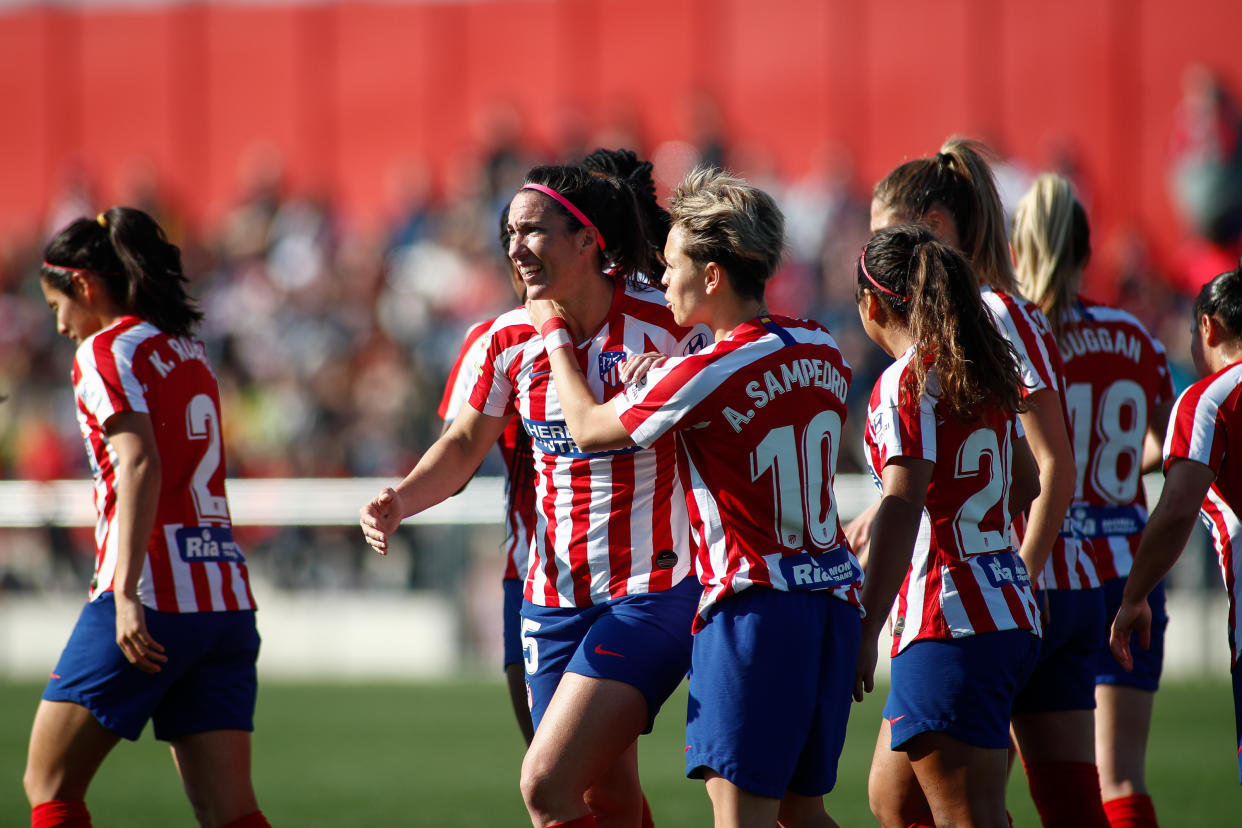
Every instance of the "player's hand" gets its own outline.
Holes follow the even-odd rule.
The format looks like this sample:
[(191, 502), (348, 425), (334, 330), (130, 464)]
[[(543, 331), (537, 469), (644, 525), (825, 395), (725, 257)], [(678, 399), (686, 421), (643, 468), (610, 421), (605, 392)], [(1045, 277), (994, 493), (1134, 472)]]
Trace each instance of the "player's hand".
[(1127, 672), (1133, 670), (1133, 659), (1130, 646), (1131, 632), (1137, 633), (1139, 646), (1146, 651), (1150, 644), (1151, 610), (1145, 598), (1140, 603), (1122, 602), (1112, 625), (1109, 646), (1114, 657)]
[(622, 364), (620, 371), (620, 378), (623, 384), (629, 384), (635, 382), (645, 376), (651, 369), (659, 366), (665, 361), (666, 356), (658, 352), (648, 352), (629, 357)]
[(857, 664), (853, 693), (854, 701), (862, 702), (866, 693), (872, 692), (874, 688), (874, 674), (878, 659), (878, 638), (863, 633)]
[(526, 302), (527, 310), (533, 326), (537, 331), (541, 330), (544, 323), (551, 318), (564, 316), (552, 300), (534, 300), (528, 298)]
[(389, 487), (384, 489), (374, 498), (360, 509), (360, 526), (367, 542), (375, 551), (382, 555), (386, 555), (388, 550), (388, 539), (398, 528), (403, 518), (403, 513), (400, 499), (395, 489)]
[(146, 624), (144, 607), (136, 597), (129, 597), (118, 592), (114, 594), (116, 614), (116, 642), (128, 661), (145, 672), (156, 674), (169, 659), (164, 653), (164, 647), (150, 637)]
[(844, 527), (844, 531), (848, 543), (859, 561), (861, 567), (865, 570), (874, 520), (880, 504), (879, 499)]

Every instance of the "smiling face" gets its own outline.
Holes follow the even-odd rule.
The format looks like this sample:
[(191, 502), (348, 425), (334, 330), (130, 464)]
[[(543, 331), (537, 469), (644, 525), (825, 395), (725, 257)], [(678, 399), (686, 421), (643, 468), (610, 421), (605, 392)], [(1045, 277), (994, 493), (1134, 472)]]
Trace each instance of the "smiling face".
[(580, 286), (593, 267), (598, 274), (597, 249), (586, 227), (570, 232), (564, 211), (549, 197), (533, 190), (522, 190), (517, 193), (510, 205), (508, 222), (509, 236), (508, 255), (524, 285), (529, 299), (563, 300)]
[(703, 268), (686, 254), (684, 247), (683, 231), (681, 225), (674, 225), (667, 238), (664, 254), (666, 266), (662, 281), (666, 289), (665, 295), (677, 325), (688, 326), (701, 322), (709, 323), (706, 302), (707, 297), (704, 279)]
[(40, 279), (40, 285), (48, 305), (54, 313), (58, 333), (80, 343), (103, 327), (102, 319), (81, 299), (77, 298), (82, 292), (83, 285), (77, 276), (71, 285), (74, 295), (70, 295), (59, 289), (49, 285), (45, 279)]

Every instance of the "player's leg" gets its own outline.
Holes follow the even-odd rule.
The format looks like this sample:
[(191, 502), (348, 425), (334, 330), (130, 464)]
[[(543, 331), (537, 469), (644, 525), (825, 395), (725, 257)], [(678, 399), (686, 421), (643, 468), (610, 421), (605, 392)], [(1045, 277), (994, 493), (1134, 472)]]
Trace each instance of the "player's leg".
[(1154, 692), (1121, 685), (1101, 684), (1096, 687), (1097, 706), (1095, 713), (1097, 752), (1101, 791), (1105, 811), (1111, 825), (1135, 828), (1157, 825), (1154, 808), (1147, 791), (1145, 779), (1145, 759), (1154, 702)]
[(170, 627), (169, 637), (184, 640), (192, 636), (205, 645), (181, 678), (169, 688), (152, 716), (155, 738), (171, 743), (171, 752), (186, 793), (200, 824), (212, 828), (261, 828), (268, 825), (259, 810), (251, 779), (251, 736), (257, 693), (256, 663), (260, 644), (252, 611), (200, 613), (160, 621)]
[(932, 824), (930, 807), (917, 778), (907, 753), (891, 749), (892, 734), (889, 721), (885, 718), (881, 722), (868, 779), (868, 798), (871, 811), (881, 825), (893, 828)]
[(641, 818), (641, 790), (638, 777), (636, 740), (648, 723), (647, 702), (638, 688), (620, 681), (566, 673), (547, 707), (522, 765), (521, 790), (534, 826), (554, 825), (594, 813), (600, 826), (635, 826)]
[[(85, 605), (46, 686), (33, 724), (24, 779), (25, 792), (34, 810), (34, 824), (88, 824), (89, 817), (83, 803), (87, 789), (101, 763), (120, 738), (137, 739), (177, 665), (167, 664), (159, 673), (147, 674), (130, 664), (115, 643), (116, 616), (113, 595), (109, 593)], [(153, 629), (152, 637), (166, 644)]]
[(936, 825), (971, 826), (978, 828), (1009, 828), (1005, 805), (1005, 795), (1008, 761), (1006, 748), (982, 748), (962, 742), (945, 733), (925, 732), (909, 740), (904, 746), (919, 784), (926, 796)]
[(747, 828), (773, 825), (777, 820), (782, 800), (749, 793), (739, 788), (730, 781), (712, 771), (707, 771), (704, 775), (707, 793), (712, 803), (715, 828)]
[(86, 708), (75, 703), (43, 700), (38, 707), (31, 733), (27, 763), (23, 779), (27, 799), (37, 815), (41, 811), (62, 811), (87, 820), (79, 824), (90, 824), (83, 803), (90, 783), (104, 759), (120, 739), (118, 735), (104, 728)]
[(1099, 777), (1095, 762), (1094, 720), (1096, 663), (1098, 650), (1107, 643), (1103, 636), (1105, 621), (1105, 596), (1100, 588), (1077, 590), (1049, 590), (1041, 594), (1048, 609), (1037, 666), (1013, 701), (1012, 731), (1022, 758), (1031, 796), (1044, 826), (1079, 826), (1083, 828), (1107, 828), (1108, 824), (1100, 796)]
[(829, 816), (825, 808), (822, 796), (803, 796), (788, 792), (781, 800), (778, 817), (778, 827), (783, 828), (839, 828), (838, 824)]
[[(260, 811), (251, 782), (251, 733), (239, 730), (218, 730), (186, 735), (171, 741), (171, 752), (185, 790), (200, 825), (210, 828), (222, 828)], [(268, 824), (260, 816), (244, 825), (256, 827)]]
[[(1111, 826), (1115, 828), (1153, 828), (1158, 824), (1155, 809), (1146, 787), (1145, 776), (1146, 749), (1150, 728), (1154, 697), (1162, 670), (1164, 641), (1168, 618), (1165, 608), (1165, 592), (1163, 581), (1147, 598), (1152, 614), (1150, 645), (1146, 650), (1138, 645), (1136, 635), (1130, 640), (1134, 661), (1132, 671), (1125, 671), (1113, 657), (1106, 642), (1096, 656), (1096, 737), (1102, 799)], [(1106, 582), (1103, 587), (1106, 599), (1106, 620), (1112, 621), (1120, 602), (1126, 579), (1118, 578)]]

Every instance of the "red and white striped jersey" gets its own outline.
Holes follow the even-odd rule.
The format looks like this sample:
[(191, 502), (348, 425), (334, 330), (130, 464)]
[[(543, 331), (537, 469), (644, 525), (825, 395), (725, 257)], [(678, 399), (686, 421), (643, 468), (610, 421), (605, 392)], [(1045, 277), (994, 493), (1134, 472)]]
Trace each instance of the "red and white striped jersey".
[[(986, 287), (981, 289), (981, 297), (998, 330), (1013, 346), (1018, 354), (1024, 397), (1044, 389), (1054, 389), (1061, 399), (1063, 416), (1069, 421), (1064, 404), (1064, 371), (1058, 347), (1046, 318), (1035, 304)], [(1035, 579), (1040, 588), (1073, 588), (1071, 584), (1082, 584), (1078, 588), (1100, 585), (1093, 563), (1082, 542), (1055, 543), (1043, 572)], [(1012, 530), (1019, 544), (1025, 533), (1025, 515), (1020, 515), (1014, 520)], [(1074, 579), (1063, 581), (1057, 579), (1057, 573), (1078, 573)]]
[(103, 428), (116, 413), (130, 411), (147, 413), (152, 422), (162, 473), (157, 513), (137, 591), (144, 605), (166, 613), (255, 609), (243, 555), (233, 540), (225, 486), (225, 460), (217, 383), (201, 341), (188, 337), (173, 337), (134, 316), (128, 316), (86, 339), (77, 349), (72, 374), (79, 422), (93, 473), (97, 511), (95, 572), (90, 591), (90, 600), (113, 588), (118, 552), (116, 477), (117, 456)]
[[(517, 416), (513, 416), (496, 443), (506, 468), (505, 492), (506, 502), (504, 554), (505, 558), (504, 579), (525, 579), (529, 565), (530, 546), (536, 520), (533, 456), (530, 439)], [(488, 343), (487, 333), (494, 320), (476, 323), (469, 329), (447, 380), (444, 393), (437, 414), (446, 422), (453, 420), (465, 404), (476, 382), (486, 354)]]
[(691, 488), (691, 521), (697, 537), (696, 569), (705, 591), (693, 626), (699, 630), (717, 601), (756, 584), (780, 590), (824, 590), (859, 607), (862, 573), (840, 526), (833, 486), (851, 372), (830, 333), (813, 321), (763, 317), (739, 325), (729, 337), (694, 355), (670, 359), (612, 400), (621, 421), (638, 445), (651, 446), (671, 431), (677, 433)]
[[(1071, 311), (1059, 344), (1066, 384), (1065, 399), (1077, 469), (1075, 496), (1057, 545), (1081, 545), (1090, 556), (1100, 581), (1127, 576), (1147, 518), (1147, 503), (1140, 475), (1143, 449), (1152, 409), (1173, 399), (1173, 387), (1164, 348), (1132, 314), (1081, 298)], [(1052, 579), (1045, 570), (1046, 588), (1082, 588), (1095, 585), (1082, 568), (1065, 568), (1068, 557), (1054, 553)]]
[(986, 632), (1013, 629), (1039, 630), (1039, 614), (1026, 569), (1012, 545), (1009, 527), (1009, 495), (1012, 484), (1012, 443), (1022, 433), (1015, 417), (996, 407), (984, 407), (973, 421), (964, 421), (941, 409), (935, 400), (939, 387), (934, 368), (929, 368), (926, 388), (920, 399), (906, 389), (913, 375), (913, 347), (883, 373), (871, 393), (865, 432), (869, 464), (877, 482), (889, 460), (898, 457), (919, 458), (935, 464), (925, 501), (924, 511), (909, 570), (898, 594), (892, 616), (893, 656), (916, 640), (958, 638)]
[(1228, 597), (1228, 627), (1232, 666), (1236, 666), (1242, 653), (1242, 618), (1240, 614), (1242, 585), (1238, 584), (1236, 566), (1242, 556), (1242, 362), (1237, 362), (1190, 386), (1181, 394), (1174, 405), (1163, 449), (1165, 471), (1177, 459), (1188, 459), (1209, 466), (1217, 475), (1202, 504), (1200, 514), (1212, 535)]
[[(532, 439), (535, 465), (537, 518), (524, 597), (538, 606), (585, 607), (625, 595), (659, 591), (677, 584), (691, 569), (689, 520), (672, 437), (659, 441), (650, 448), (587, 453), (577, 447), (564, 420), (543, 342), (523, 306), (500, 316), (491, 327), (485, 359), (469, 403), (491, 417), (518, 413)], [(602, 325), (587, 341), (575, 344), (574, 353), (596, 400), (603, 403), (622, 392), (618, 371), (629, 356), (656, 351), (670, 355), (690, 354), (709, 342), (712, 335), (703, 328), (687, 329), (676, 325), (660, 291), (618, 283), (611, 307)]]

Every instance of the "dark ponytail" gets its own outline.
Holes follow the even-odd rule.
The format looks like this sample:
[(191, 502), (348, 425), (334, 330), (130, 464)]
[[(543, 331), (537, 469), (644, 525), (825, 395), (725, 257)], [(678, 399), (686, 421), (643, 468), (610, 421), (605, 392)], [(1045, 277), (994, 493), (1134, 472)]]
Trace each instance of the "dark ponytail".
[[(613, 277), (655, 285), (656, 281), (647, 269), (650, 255), (647, 238), (634, 194), (624, 182), (611, 176), (594, 174), (582, 166), (551, 165), (535, 167), (526, 174), (525, 183), (546, 186), (560, 194), (586, 216), (602, 235), (604, 242), (602, 269)], [(543, 196), (550, 199), (558, 212), (566, 218), (570, 230), (575, 231), (585, 226), (562, 205), (549, 197)]]
[(926, 229), (907, 224), (880, 231), (867, 245), (857, 267), (857, 299), (867, 290), (906, 323), (916, 344), (913, 387), (905, 390), (920, 397), (925, 391), (928, 362), (935, 367), (940, 388), (938, 398), (958, 418), (973, 419), (981, 405), (992, 404), (1012, 412), (1022, 411), (1020, 363), (1013, 346), (998, 332), (981, 299), (973, 267), (959, 252), (937, 241)]
[(89, 271), (103, 281), (112, 299), (126, 311), (154, 325), (170, 335), (190, 335), (203, 315), (185, 291), (187, 280), (182, 271), (180, 249), (168, 241), (158, 223), (143, 211), (125, 207), (113, 207), (93, 219), (83, 218), (74, 221), (54, 237), (45, 248), (42, 277), (48, 285), (69, 295), (72, 289), (71, 274), (58, 268), (67, 268)]
[(582, 166), (595, 173), (612, 176), (625, 182), (634, 195), (642, 218), (650, 250), (649, 263), (643, 270), (659, 284), (664, 268), (662, 256), (672, 224), (671, 215), (658, 202), (656, 187), (652, 175), (653, 166), (651, 162), (640, 159), (634, 151), (627, 149), (612, 149), (598, 148), (583, 159)]

